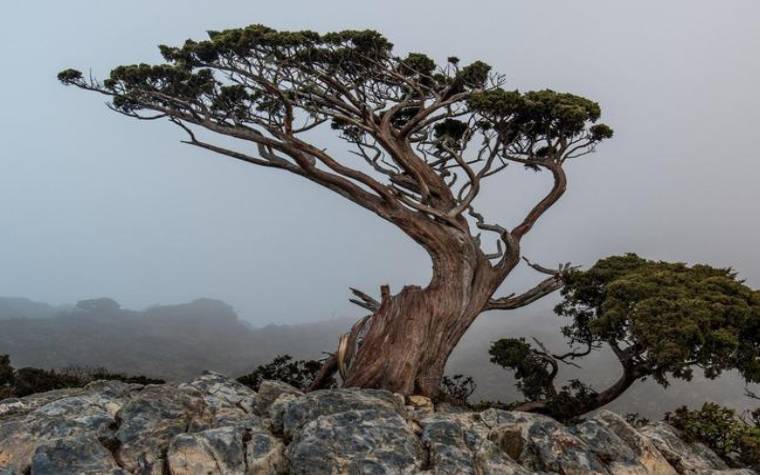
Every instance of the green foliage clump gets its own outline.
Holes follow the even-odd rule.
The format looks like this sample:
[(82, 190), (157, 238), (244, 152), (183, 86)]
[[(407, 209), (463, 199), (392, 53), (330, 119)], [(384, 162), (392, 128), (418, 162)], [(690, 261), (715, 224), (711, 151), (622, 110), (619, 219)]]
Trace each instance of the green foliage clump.
[[(130, 115), (146, 109), (176, 117), (209, 113), (216, 123), (228, 126), (231, 118), (239, 122), (262, 120), (270, 125), (281, 126), (299, 108), (314, 120), (328, 118), (336, 129), (344, 130), (348, 126), (339, 119), (348, 109), (334, 110), (325, 97), (350, 97), (350, 90), (371, 91), (398, 90), (395, 100), (416, 101), (394, 110), (391, 123), (400, 129), (433, 98), (459, 95), (456, 102), (466, 105), (475, 120), (468, 123), (457, 121), (456, 129), (467, 128), (470, 136), (477, 130), (499, 130), (505, 146), (522, 141), (523, 152), (539, 142), (567, 151), (583, 141), (582, 149), (592, 148), (599, 141), (612, 137), (612, 128), (598, 122), (602, 111), (597, 103), (576, 95), (547, 90), (524, 92), (502, 90), (500, 76), (492, 74), (490, 65), (480, 60), (460, 67), (458, 58), (450, 57), (443, 66), (425, 54), (415, 52), (403, 57), (393, 56), (393, 45), (380, 33), (370, 30), (348, 30), (322, 34), (312, 31), (280, 31), (257, 23), (246, 27), (208, 32), (208, 40), (188, 40), (181, 46), (160, 45), (159, 49), (166, 62), (158, 65), (138, 64), (117, 66), (102, 84), (88, 80), (78, 70), (66, 69), (57, 76), (63, 84), (98, 90), (112, 97), (113, 108)], [(439, 121), (431, 121), (428, 126), (437, 128), (436, 133), (448, 139), (461, 137), (464, 131), (441, 133), (440, 127), (452, 130), (447, 120), (463, 114), (444, 114)], [(344, 138), (355, 141), (367, 131), (350, 127)], [(375, 102), (390, 100), (381, 94), (378, 98), (367, 97), (365, 107), (376, 107)]]
[[(113, 96), (113, 106), (122, 112), (131, 113), (144, 109), (187, 110), (208, 100), (212, 111), (228, 117), (230, 110), (255, 110), (280, 117), (284, 114), (283, 99), (266, 87), (241, 94), (243, 88), (232, 86), (224, 79), (215, 77), (213, 70), (244, 62), (250, 66), (253, 57), (282, 69), (284, 76), (325, 70), (337, 74), (368, 77), (383, 68), (378, 63), (388, 59), (393, 45), (379, 33), (369, 30), (348, 30), (321, 35), (311, 31), (278, 31), (262, 25), (251, 25), (247, 27), (208, 32), (209, 39), (204, 41), (187, 40), (181, 47), (159, 46), (161, 53), (167, 63), (158, 65), (138, 64), (117, 66), (102, 84), (104, 91)], [(412, 54), (400, 66), (400, 71), (428, 74), (435, 68), (435, 63), (424, 55)], [(90, 87), (80, 71), (67, 69), (57, 75), (62, 84)], [(308, 94), (307, 87), (296, 94)]]
[(747, 287), (732, 270), (700, 265), (688, 266), (684, 264), (645, 260), (632, 253), (601, 260), (587, 271), (569, 271), (565, 277), (565, 286), (562, 291), (563, 301), (554, 309), (558, 314), (572, 319), (572, 323), (562, 330), (572, 343), (599, 344), (607, 342), (630, 343), (626, 348), (636, 365), (636, 372), (639, 377), (651, 376), (662, 385), (666, 385), (669, 377), (690, 380), (695, 367), (701, 368), (707, 378), (715, 378), (725, 370), (736, 369), (750, 382), (760, 382), (760, 292)]
[(579, 420), (579, 416), (585, 413), (589, 408), (594, 406), (598, 393), (590, 386), (577, 379), (573, 379), (561, 387), (559, 391), (553, 396), (547, 399), (545, 407), (542, 412), (553, 417), (558, 420), (566, 422), (573, 422)]
[(742, 468), (749, 467), (756, 470), (760, 469), (760, 425), (755, 413), (750, 417), (743, 417), (739, 415), (732, 409), (708, 402), (697, 410), (690, 410), (686, 407), (682, 407), (671, 413), (666, 414), (666, 421), (681, 431), (687, 441), (698, 441), (709, 447), (732, 467)]
[(265, 380), (274, 380), (284, 382), (302, 390), (307, 389), (319, 371), (322, 365), (319, 361), (313, 360), (295, 360), (288, 354), (276, 356), (270, 363), (259, 366), (250, 374), (239, 377), (237, 381), (257, 391), (261, 383)]
[(434, 127), (433, 132), (437, 142), (439, 150), (446, 146), (452, 148), (450, 149), (458, 150), (462, 148), (462, 144), (460, 142), (465, 136), (468, 130), (468, 125), (462, 121), (454, 119), (447, 119), (437, 123)]
[(495, 341), (489, 349), (490, 361), (502, 367), (511, 369), (515, 372), (516, 384), (519, 390), (530, 400), (538, 400), (552, 396), (548, 390), (553, 378), (552, 370), (549, 366), (550, 360), (534, 351), (524, 338), (514, 339), (506, 338)]
[(82, 73), (77, 70), (69, 68), (62, 71), (57, 75), (58, 80), (64, 83), (73, 83), (82, 79)]
[(467, 87), (474, 89), (479, 89), (484, 88), (488, 79), (491, 68), (491, 66), (482, 61), (476, 61), (471, 64), (462, 68), (457, 77)]
[(426, 55), (419, 53), (410, 53), (400, 64), (400, 72), (408, 76), (429, 76), (433, 74), (437, 66), (434, 60)]
[[(509, 141), (524, 137), (536, 141), (540, 137), (567, 142), (581, 136), (585, 136), (593, 143), (612, 137), (613, 130), (605, 124), (596, 124), (601, 115), (601, 109), (598, 103), (582, 97), (567, 93), (559, 93), (548, 89), (523, 93), (501, 89), (492, 89), (473, 93), (468, 100), (471, 109), (482, 115), (488, 126), (495, 129), (505, 136)], [(586, 129), (588, 123), (595, 124)]]

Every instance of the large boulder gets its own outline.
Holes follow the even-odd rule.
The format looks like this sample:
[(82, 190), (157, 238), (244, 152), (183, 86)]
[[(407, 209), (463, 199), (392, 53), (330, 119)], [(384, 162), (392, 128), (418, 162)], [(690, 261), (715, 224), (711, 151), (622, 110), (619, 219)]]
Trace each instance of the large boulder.
[(584, 441), (591, 451), (605, 464), (608, 471), (613, 475), (648, 475), (652, 474), (640, 461), (633, 449), (615, 433), (604, 424), (596, 420), (592, 419), (582, 422), (569, 430), (580, 439)]
[(270, 412), (273, 430), (288, 439), (293, 437), (295, 433), (308, 423), (320, 417), (350, 411), (373, 410), (380, 415), (398, 415), (404, 413), (404, 402), (402, 397), (387, 391), (378, 390), (336, 389), (334, 390), (320, 390), (309, 393), (302, 397), (292, 395), (281, 397), (271, 405)]
[(649, 439), (668, 462), (681, 474), (708, 473), (715, 470), (725, 470), (729, 467), (711, 450), (702, 444), (698, 443), (690, 444), (683, 440), (679, 431), (665, 422), (658, 422), (645, 426), (640, 430), (641, 434)]
[(235, 426), (226, 426), (193, 433), (180, 434), (171, 441), (167, 454), (169, 471), (173, 475), (188, 475), (214, 473), (235, 474), (273, 475), (284, 473), (285, 461), (283, 453), (284, 447), (282, 443), (267, 432), (258, 427), (254, 419), (252, 424), (242, 424)]
[(424, 452), (419, 439), (400, 415), (390, 413), (382, 409), (366, 409), (362, 410), (351, 410), (319, 416), (306, 423), (293, 439), (288, 448), (287, 455), (292, 474), (307, 475), (355, 474), (416, 474), (420, 472), (424, 459)]
[(491, 430), (482, 420), (479, 413), (439, 413), (419, 421), (423, 429), (421, 439), (429, 453), (429, 464), (433, 467), (432, 472), (437, 475), (499, 475), (528, 475), (529, 471), (521, 466), (489, 439)]
[(0, 417), (28, 413), (35, 409), (58, 399), (81, 394), (82, 390), (78, 388), (70, 388), (35, 394), (22, 398), (11, 398), (0, 400)]
[(183, 391), (178, 391), (175, 387), (167, 386), (151, 386), (136, 394), (118, 413), (119, 425), (115, 435), (118, 442), (118, 457), (124, 468), (132, 472), (161, 475), (164, 467), (166, 450), (172, 440), (180, 434), (205, 427), (207, 414), (203, 399)]
[(83, 435), (71, 438), (64, 438), (42, 443), (35, 451), (29, 472), (35, 475), (97, 474), (110, 475), (126, 475), (128, 472), (118, 466), (111, 453), (95, 438), (91, 435)]
[(257, 427), (249, 430), (246, 435), (247, 443), (245, 457), (248, 475), (271, 475), (283, 473), (288, 473), (287, 466), (287, 461), (284, 454), (284, 445), (282, 441), (276, 438), (268, 431)]
[(565, 426), (549, 417), (521, 412), (510, 412), (489, 408), (480, 415), (485, 424), (491, 429), (489, 438), (499, 445), (505, 453), (525, 467), (533, 471), (561, 473), (565, 475), (606, 475), (610, 473), (594, 451), (582, 440), (571, 433)]
[(205, 407), (209, 412), (208, 416), (217, 420), (222, 420), (228, 416), (237, 417), (241, 414), (251, 414), (254, 410), (257, 400), (257, 396), (255, 392), (246, 386), (219, 373), (207, 371), (201, 376), (188, 383), (181, 384), (176, 388), (190, 395), (202, 399)]
[(289, 395), (299, 397), (304, 395), (304, 393), (298, 389), (286, 383), (278, 381), (264, 380), (261, 383), (258, 389), (255, 407), (256, 414), (267, 415), (271, 406), (280, 396)]
[[(32, 469), (34, 456), (38, 467), (54, 467), (64, 459), (65, 465), (110, 467), (117, 465), (112, 453), (104, 448), (101, 442), (113, 439), (113, 429), (116, 424), (116, 415), (130, 396), (139, 387), (114, 381), (95, 383), (81, 389), (52, 392), (12, 401), (14, 410), (0, 416), (0, 468), (12, 473), (23, 473)], [(104, 450), (94, 447), (80, 453), (72, 447), (86, 447), (82, 441), (96, 441)], [(78, 453), (82, 460), (78, 463), (72, 460)], [(66, 457), (62, 457), (62, 452), (70, 452)], [(81, 473), (61, 471), (60, 473)]]
[[(591, 419), (595, 422), (605, 427), (619, 437), (633, 452), (638, 463), (643, 466), (647, 473), (653, 475), (677, 475), (676, 470), (658, 450), (650, 439), (642, 434), (632, 426), (622, 417), (608, 410), (602, 410)], [(590, 441), (590, 446), (595, 447), (594, 441)]]
[[(162, 474), (171, 469), (175, 473), (219, 473), (220, 461), (231, 467), (223, 473), (251, 473), (274, 474), (283, 472), (284, 450), (282, 443), (267, 431), (268, 423), (252, 414), (256, 394), (246, 387), (219, 374), (208, 373), (188, 383), (144, 386), (113, 381), (92, 383), (84, 388), (62, 390), (15, 399), (0, 401), (0, 474), (44, 473), (57, 474), (119, 474), (123, 473)], [(186, 462), (182, 462), (184, 450), (187, 455)]]
[(419, 472), (424, 460), (424, 453), (419, 439), (413, 430), (413, 426), (405, 417), (404, 398), (386, 391), (373, 390), (338, 389), (317, 391), (298, 397), (292, 394), (279, 397), (270, 408), (273, 430), (290, 442), (286, 453), (292, 474), (385, 473), (411, 474)]

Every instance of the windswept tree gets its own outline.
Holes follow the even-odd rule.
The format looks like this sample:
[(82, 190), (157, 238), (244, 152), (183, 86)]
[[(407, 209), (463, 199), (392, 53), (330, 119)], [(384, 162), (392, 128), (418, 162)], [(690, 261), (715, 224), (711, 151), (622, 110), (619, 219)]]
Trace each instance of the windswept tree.
[[(621, 395), (636, 381), (651, 378), (666, 387), (671, 379), (691, 380), (695, 369), (701, 370), (705, 377), (712, 379), (729, 370), (736, 370), (750, 383), (760, 382), (760, 291), (749, 288), (729, 269), (719, 269), (704, 265), (688, 266), (684, 264), (653, 261), (629, 254), (602, 259), (586, 272), (572, 269), (564, 274), (563, 300), (555, 309), (557, 314), (571, 320), (562, 330), (571, 347), (570, 351), (560, 354), (553, 353), (538, 341), (532, 344), (523, 339), (501, 339), (490, 348), (491, 361), (514, 371), (520, 389), (528, 400), (517, 409), (544, 413), (560, 418), (572, 418), (606, 405)], [(577, 379), (558, 389), (556, 383), (562, 364), (576, 365), (579, 359), (606, 346), (620, 363), (620, 378), (609, 387), (598, 392)]]
[[(517, 309), (559, 288), (559, 270), (522, 295), (494, 296), (495, 292), (521, 260), (520, 242), (566, 190), (566, 162), (591, 153), (599, 142), (612, 136), (611, 128), (601, 123), (599, 104), (575, 95), (545, 90), (524, 93), (503, 88), (505, 80), (481, 60), (464, 66), (453, 56), (440, 65), (424, 54), (393, 55), (391, 42), (375, 31), (346, 31), (322, 34), (309, 31), (281, 32), (261, 25), (210, 33), (208, 41), (188, 41), (178, 47), (160, 46), (165, 64), (118, 66), (103, 82), (71, 69), (60, 72), (59, 79), (65, 84), (109, 96), (112, 110), (136, 119), (167, 119), (187, 133), (185, 143), (247, 163), (288, 172), (327, 188), (393, 224), (422, 247), (432, 259), (432, 279), (425, 287), (407, 286), (394, 295), (384, 285), (377, 300), (357, 290), (355, 302), (372, 311), (341, 339), (338, 353), (326, 364), (324, 375), (338, 367), (347, 386), (384, 388), (403, 393), (433, 394), (438, 391), (448, 356), (475, 318), (484, 311)], [(476, 200), (484, 186), (511, 165), (550, 174), (552, 183), (548, 193), (513, 226), (501, 225), (479, 213)], [(319, 128), (330, 129), (345, 142), (350, 152), (335, 154), (314, 142)]]

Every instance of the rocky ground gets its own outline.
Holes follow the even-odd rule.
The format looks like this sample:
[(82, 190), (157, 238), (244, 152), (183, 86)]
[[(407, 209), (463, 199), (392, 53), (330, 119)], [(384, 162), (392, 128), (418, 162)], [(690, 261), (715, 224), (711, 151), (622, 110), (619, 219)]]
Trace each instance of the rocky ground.
[(257, 393), (219, 374), (209, 373), (186, 384), (142, 386), (111, 381), (93, 383), (82, 389), (71, 389), (0, 401), (0, 475), (139, 474), (524, 474), (536, 473), (579, 474), (753, 474), (751, 470), (731, 470), (705, 446), (685, 443), (674, 429), (661, 422), (636, 430), (616, 414), (604, 411), (576, 426), (567, 427), (543, 416), (491, 409), (481, 412), (463, 412), (450, 407), (434, 407), (428, 399), (420, 397), (405, 398), (385, 391), (338, 389), (304, 394), (282, 383), (265, 382)]

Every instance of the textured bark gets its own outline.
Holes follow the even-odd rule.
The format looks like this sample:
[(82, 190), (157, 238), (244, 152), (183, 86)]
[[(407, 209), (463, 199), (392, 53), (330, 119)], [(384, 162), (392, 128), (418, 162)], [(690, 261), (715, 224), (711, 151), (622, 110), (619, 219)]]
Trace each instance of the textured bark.
[(384, 295), (379, 308), (367, 321), (364, 327), (355, 328), (354, 332), (362, 334), (361, 343), (349, 362), (345, 381), (346, 386), (387, 389), (404, 394), (420, 394), (432, 396), (438, 392), (447, 359), (463, 335), (483, 309), (495, 289), (496, 281), (493, 269), (480, 251), (470, 244), (458, 245), (452, 243), (433, 255), (434, 275), (428, 287), (406, 286), (397, 295)]

